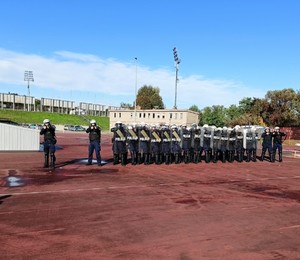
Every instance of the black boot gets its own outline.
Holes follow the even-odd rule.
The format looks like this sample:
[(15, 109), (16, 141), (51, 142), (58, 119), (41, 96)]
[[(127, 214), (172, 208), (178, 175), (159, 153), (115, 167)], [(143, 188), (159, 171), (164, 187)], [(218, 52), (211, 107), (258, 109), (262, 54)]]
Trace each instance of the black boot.
[(180, 162), (179, 153), (176, 153), (175, 156), (175, 164), (179, 164)]
[(238, 162), (242, 162), (243, 160), (243, 155), (242, 151), (238, 151), (237, 158), (238, 156), (237, 160), (238, 158)]
[(256, 162), (257, 156), (257, 151), (255, 150), (253, 150), (253, 160), (252, 158), (253, 162)]
[(148, 165), (149, 163), (149, 154), (147, 153), (145, 154), (144, 155), (144, 165)]
[(48, 168), (49, 166), (49, 154), (45, 154), (44, 157), (44, 168)]
[(246, 162), (250, 162), (251, 156), (250, 152), (248, 149), (246, 152)]
[(119, 163), (119, 155), (118, 154), (114, 154), (113, 157), (113, 164), (115, 165)]
[(279, 152), (279, 162), (282, 162), (282, 152)]
[(262, 150), (261, 161), (264, 161), (265, 157), (265, 155), (266, 151), (264, 150)]
[(124, 166), (127, 164), (127, 154), (123, 153), (121, 155), (121, 165)]
[(165, 164), (170, 164), (170, 154), (165, 154)]
[(54, 169), (55, 167), (55, 161), (56, 159), (54, 154), (51, 154), (50, 157), (50, 167)]
[(224, 150), (222, 153), (222, 163), (225, 163), (226, 161), (226, 153)]
[(275, 150), (272, 154), (272, 162), (275, 162), (276, 156), (276, 152)]
[(215, 150), (213, 153), (213, 163), (217, 163), (217, 153)]
[(155, 164), (158, 165), (160, 164), (160, 155), (159, 154), (155, 154)]
[(209, 163), (211, 159), (210, 154), (210, 152), (209, 151), (205, 151), (205, 162), (208, 163)]

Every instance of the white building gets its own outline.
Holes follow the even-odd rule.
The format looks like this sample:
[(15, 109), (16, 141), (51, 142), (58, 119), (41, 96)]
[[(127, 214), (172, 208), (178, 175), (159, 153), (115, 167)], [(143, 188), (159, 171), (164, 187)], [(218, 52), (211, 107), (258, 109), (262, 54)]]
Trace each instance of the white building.
[(199, 120), (199, 113), (194, 111), (189, 110), (173, 109), (160, 109), (138, 110), (128, 110), (120, 109), (118, 110), (110, 110), (110, 129), (114, 126), (117, 121), (121, 121), (124, 124), (141, 123), (150, 124), (150, 125), (154, 124), (158, 124), (162, 125), (167, 123), (171, 125), (173, 124), (180, 125), (185, 125), (190, 126), (193, 124), (198, 124)]

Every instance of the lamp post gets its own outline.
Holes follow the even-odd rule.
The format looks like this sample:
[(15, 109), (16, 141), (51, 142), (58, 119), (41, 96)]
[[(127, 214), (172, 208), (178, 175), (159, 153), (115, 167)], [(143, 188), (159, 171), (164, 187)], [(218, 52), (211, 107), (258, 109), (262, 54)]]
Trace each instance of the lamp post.
[[(28, 93), (29, 101), (30, 103), (30, 82), (31, 80), (33, 83), (34, 80), (33, 76), (33, 72), (31, 71), (25, 71), (24, 74), (24, 81), (27, 81), (28, 84), (27, 85)], [(30, 105), (28, 102), (28, 111), (30, 111)]]
[(136, 118), (137, 102), (137, 57), (135, 57), (135, 100), (134, 115), (135, 113), (134, 119), (135, 124), (136, 122)]
[(181, 61), (178, 57), (176, 46), (175, 48), (174, 46), (173, 51), (174, 58), (176, 71), (175, 84), (175, 96), (174, 109), (177, 109), (177, 91), (178, 75), (179, 65)]

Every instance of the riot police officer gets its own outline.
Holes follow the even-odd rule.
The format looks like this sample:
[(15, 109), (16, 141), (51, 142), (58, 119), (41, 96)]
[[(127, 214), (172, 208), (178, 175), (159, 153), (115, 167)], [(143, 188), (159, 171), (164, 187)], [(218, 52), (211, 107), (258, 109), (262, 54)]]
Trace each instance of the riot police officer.
[(163, 156), (162, 162), (164, 162), (166, 164), (170, 164), (171, 162), (171, 134), (170, 130), (169, 125), (165, 125), (161, 127), (162, 147), (161, 145), (162, 151), (162, 158)]
[(273, 161), (272, 157), (273, 153), (272, 148), (272, 135), (269, 127), (266, 127), (261, 137), (262, 137), (263, 141), (262, 142), (262, 148), (261, 161), (264, 161), (265, 157), (266, 151), (268, 151), (269, 159), (271, 163)]
[(205, 155), (205, 162), (208, 163), (211, 161), (212, 153), (213, 134), (214, 129), (206, 124), (204, 124), (203, 127), (204, 134), (203, 137), (203, 147)]
[(171, 162), (175, 161), (175, 164), (179, 164), (181, 161), (181, 152), (182, 152), (180, 144), (181, 142), (181, 140), (178, 127), (176, 125), (172, 125), (171, 128)]
[(126, 137), (131, 158), (131, 163), (132, 165), (136, 165), (137, 163), (138, 145), (138, 136), (137, 132), (136, 127), (135, 125), (130, 125), (127, 127), (126, 134), (127, 134)]
[(111, 131), (113, 134), (112, 142), (113, 144), (112, 148), (113, 152), (113, 164), (118, 164), (120, 161), (121, 159), (121, 163), (124, 167), (127, 163), (127, 151), (126, 138), (126, 134), (124, 126), (121, 121), (117, 121), (115, 125), (116, 126), (112, 128)]
[(218, 159), (219, 155), (218, 157), (220, 151), (220, 147), (221, 143), (220, 143), (222, 128), (218, 127), (217, 129), (215, 126), (212, 126), (213, 132), (212, 143), (212, 155), (213, 163), (217, 163)]
[(150, 130), (148, 126), (144, 123), (141, 123), (141, 125), (137, 127), (139, 140), (138, 147), (138, 164), (144, 163), (146, 165), (150, 164)]
[(188, 164), (191, 160), (192, 152), (191, 144), (192, 138), (191, 130), (186, 127), (188, 126), (184, 125), (183, 125), (180, 130), (181, 143), (181, 147), (183, 152), (183, 155), (182, 153), (184, 163)]
[(89, 139), (88, 156), (88, 160), (87, 165), (91, 165), (92, 163), (93, 157), (93, 153), (95, 149), (95, 153), (97, 161), (98, 166), (102, 166), (101, 159), (100, 150), (101, 152), (101, 129), (97, 124), (95, 120), (91, 120), (90, 123), (89, 127), (86, 129), (86, 133), (90, 134), (89, 135)]
[[(201, 138), (201, 136), (203, 137), (203, 132), (200, 127), (195, 124), (192, 126), (191, 133), (192, 131), (192, 139), (191, 143), (192, 153), (193, 154), (192, 159), (194, 163), (198, 163), (201, 162), (201, 156), (203, 149), (203, 138)], [(201, 141), (202, 139), (202, 143)]]
[(161, 133), (157, 125), (152, 125), (151, 130), (151, 141), (150, 146), (151, 158), (153, 157), (155, 164), (161, 164), (161, 147), (162, 143), (161, 142), (162, 138), (161, 137)]
[(235, 149), (237, 157), (237, 161), (239, 162), (243, 162), (244, 152), (244, 147), (243, 142), (244, 144), (244, 133), (242, 127), (241, 127), (238, 125), (237, 124), (234, 128), (236, 132), (236, 136)]
[(228, 154), (228, 162), (233, 162), (234, 160), (235, 149), (236, 137), (236, 133), (235, 129), (231, 128), (226, 129), (228, 130), (228, 148), (227, 146)]
[(55, 146), (57, 139), (56, 141), (55, 131), (55, 127), (51, 125), (50, 121), (49, 119), (45, 119), (44, 121), (43, 119), (43, 126), (40, 132), (40, 135), (44, 135), (44, 166), (45, 168), (49, 167), (49, 153), (50, 155), (50, 166), (51, 168), (55, 168), (55, 163), (56, 159), (55, 154)]
[[(278, 150), (279, 160), (279, 162), (282, 162), (282, 144), (283, 142), (286, 138), (286, 133), (280, 131), (280, 128), (277, 126), (276, 126), (273, 133), (272, 132), (273, 142), (273, 151), (272, 162), (275, 162), (276, 154), (276, 150)], [(285, 137), (284, 139), (282, 138)]]

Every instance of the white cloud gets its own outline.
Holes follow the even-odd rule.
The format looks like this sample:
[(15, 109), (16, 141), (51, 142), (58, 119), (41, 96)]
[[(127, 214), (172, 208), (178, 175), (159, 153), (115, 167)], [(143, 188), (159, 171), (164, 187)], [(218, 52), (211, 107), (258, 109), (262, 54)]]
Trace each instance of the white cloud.
[[(40, 55), (19, 53), (0, 48), (0, 86), (6, 86), (10, 84), (19, 85), (24, 89), (24, 81), (23, 76), (25, 70), (33, 70), (35, 80), (34, 84), (35, 88), (52, 90), (56, 92), (60, 92), (62, 96), (67, 92), (82, 92), (86, 91), (105, 96), (108, 102), (113, 102), (113, 104), (106, 103), (106, 105), (118, 105), (122, 102), (132, 102), (134, 98), (136, 68), (134, 62), (127, 63), (112, 59), (103, 59), (97, 56), (75, 53), (64, 51), (56, 52), (50, 57)], [(213, 105), (222, 105), (227, 106), (231, 104), (236, 104), (244, 97), (250, 97), (254, 96), (253, 90), (249, 89), (240, 83), (228, 80), (212, 79), (208, 79), (202, 76), (192, 75), (191, 76), (180, 78), (178, 86), (177, 104), (178, 108), (187, 108), (194, 104), (200, 108)], [(163, 100), (169, 109), (174, 105), (175, 85), (175, 75), (174, 70), (160, 69), (153, 70), (145, 66), (139, 64), (137, 71), (137, 83), (138, 87), (145, 85), (152, 85), (160, 88)], [(256, 97), (261, 97), (265, 94), (260, 91), (255, 93)]]

